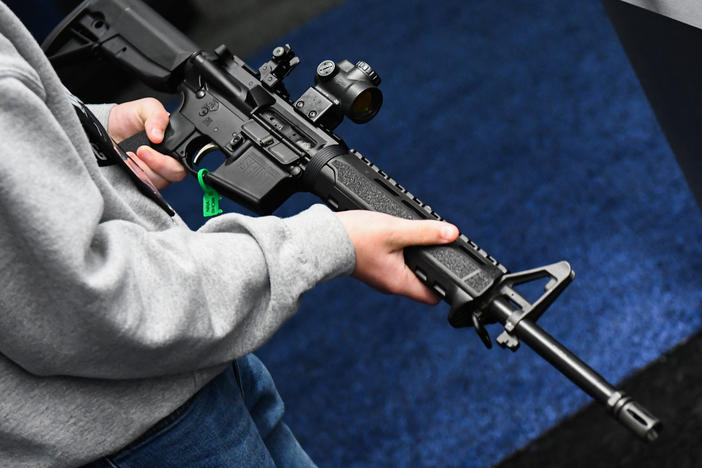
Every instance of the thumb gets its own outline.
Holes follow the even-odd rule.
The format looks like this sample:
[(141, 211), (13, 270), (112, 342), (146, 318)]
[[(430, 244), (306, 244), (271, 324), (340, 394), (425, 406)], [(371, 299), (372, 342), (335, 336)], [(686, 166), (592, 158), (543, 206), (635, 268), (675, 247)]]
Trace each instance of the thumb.
[(169, 121), (169, 114), (164, 107), (161, 102), (154, 98), (145, 98), (139, 101), (138, 113), (139, 117), (143, 123), (148, 139), (154, 143), (160, 143), (163, 141), (164, 133)]

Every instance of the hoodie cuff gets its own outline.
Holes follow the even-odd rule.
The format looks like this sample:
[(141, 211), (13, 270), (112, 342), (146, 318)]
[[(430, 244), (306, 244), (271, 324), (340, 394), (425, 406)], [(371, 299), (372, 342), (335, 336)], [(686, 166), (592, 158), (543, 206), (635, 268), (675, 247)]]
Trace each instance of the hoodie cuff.
[(112, 109), (117, 104), (90, 104), (86, 105), (99, 121), (104, 128), (107, 129), (109, 115)]
[(300, 261), (319, 283), (337, 276), (352, 274), (356, 261), (355, 250), (347, 231), (336, 215), (326, 205), (316, 204), (306, 210), (292, 217), (283, 220), (290, 236), (295, 239), (299, 239)]

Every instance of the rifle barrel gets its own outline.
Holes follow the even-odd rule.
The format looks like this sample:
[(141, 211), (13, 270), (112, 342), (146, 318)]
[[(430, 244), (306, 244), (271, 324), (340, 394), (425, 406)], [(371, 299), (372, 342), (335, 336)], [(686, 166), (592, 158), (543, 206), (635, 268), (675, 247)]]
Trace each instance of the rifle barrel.
[[(656, 440), (662, 428), (661, 422), (628, 396), (614, 387), (588, 365), (536, 324), (528, 319), (524, 319), (519, 322), (512, 333), (562, 373), (570, 380), (607, 408), (612, 416), (639, 436), (648, 441)], [(500, 323), (505, 324), (514, 311), (507, 301), (498, 297), (491, 304), (491, 311)]]

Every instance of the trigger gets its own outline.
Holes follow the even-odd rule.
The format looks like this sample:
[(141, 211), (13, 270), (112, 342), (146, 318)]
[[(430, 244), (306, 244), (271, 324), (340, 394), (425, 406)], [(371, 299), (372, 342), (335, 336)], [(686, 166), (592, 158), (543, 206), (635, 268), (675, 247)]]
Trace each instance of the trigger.
[(211, 152), (219, 150), (219, 148), (216, 144), (212, 143), (208, 143), (198, 150), (196, 154), (193, 159), (193, 164), (198, 165), (201, 159), (205, 156)]

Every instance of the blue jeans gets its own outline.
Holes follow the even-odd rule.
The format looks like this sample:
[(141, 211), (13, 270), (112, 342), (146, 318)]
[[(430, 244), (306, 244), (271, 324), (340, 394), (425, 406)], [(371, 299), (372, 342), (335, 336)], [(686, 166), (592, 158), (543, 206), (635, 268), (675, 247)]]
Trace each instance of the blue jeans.
[(233, 367), (228, 368), (199, 391), (189, 403), (157, 426), (157, 430), (116, 454), (99, 460), (88, 466), (92, 468), (105, 467), (133, 468), (138, 467), (169, 467), (173, 466), (192, 467), (314, 467), (315, 465), (301, 447), (288, 427), (282, 420), (284, 409), (282, 400), (276, 389), (269, 373), (261, 361), (252, 354), (238, 360), (241, 385), (240, 389)]

